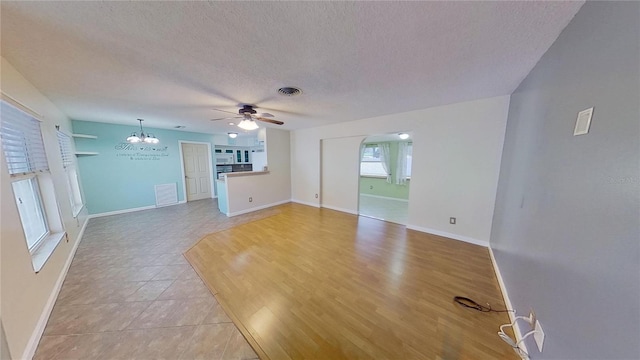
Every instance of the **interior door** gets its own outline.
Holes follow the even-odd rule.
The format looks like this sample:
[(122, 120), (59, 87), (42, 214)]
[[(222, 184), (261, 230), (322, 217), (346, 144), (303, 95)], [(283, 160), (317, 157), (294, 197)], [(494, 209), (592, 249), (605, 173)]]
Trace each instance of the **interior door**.
[(182, 147), (184, 166), (186, 191), (187, 195), (187, 201), (193, 201), (207, 198), (211, 198), (210, 167), (208, 149), (207, 145), (203, 144), (182, 143)]

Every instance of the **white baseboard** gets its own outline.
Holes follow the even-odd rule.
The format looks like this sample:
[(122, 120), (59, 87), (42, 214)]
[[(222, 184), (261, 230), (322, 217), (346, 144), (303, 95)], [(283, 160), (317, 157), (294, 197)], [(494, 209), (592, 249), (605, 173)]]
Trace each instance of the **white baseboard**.
[[(491, 260), (498, 283), (502, 293), (504, 302), (507, 309), (514, 309), (511, 302), (504, 282), (492, 249), (491, 247), (488, 248)], [(522, 339), (522, 334), (518, 325), (516, 324), (513, 328), (517, 342)], [(514, 321), (516, 314), (515, 312), (508, 312), (511, 324)], [(525, 343), (523, 342), (518, 346), (528, 354), (528, 350)]]
[(461, 235), (455, 234), (433, 229), (411, 225), (406, 225), (407, 229), (415, 230), (418, 231), (449, 238), (485, 247), (489, 248), (489, 242), (481, 240)]
[(102, 217), (127, 213), (145, 210), (154, 209), (157, 207), (154, 205), (150, 205), (152, 206), (147, 206), (135, 208), (125, 209), (113, 211), (94, 214), (87, 215), (89, 219)]
[(186, 203), (186, 200), (182, 200), (175, 204), (171, 204), (162, 206), (151, 205), (142, 207), (125, 209), (119, 210), (88, 215), (88, 219), (101, 217), (121, 214), (133, 212), (153, 209), (177, 205)]
[(323, 204), (322, 203), (320, 207), (329, 209), (333, 210), (347, 213), (355, 215), (358, 215), (358, 212), (356, 211), (351, 210), (337, 207), (332, 206)]
[(313, 203), (299, 200), (295, 199), (293, 199), (290, 201), (296, 203), (300, 204), (314, 207), (319, 208), (320, 208), (320, 204), (316, 203)]
[(408, 199), (404, 199), (389, 197), (377, 195), (361, 193), (358, 195), (363, 196), (377, 198), (388, 200), (400, 201), (401, 202), (407, 202), (407, 204), (409, 200)]
[(248, 213), (280, 205), (285, 204), (291, 202), (291, 201), (292, 200), (289, 199), (285, 200), (276, 202), (247, 209), (234, 212), (228, 212), (225, 214), (229, 217), (231, 217)]
[(87, 217), (77, 237), (74, 245), (60, 274), (48, 299), (41, 315), (23, 353), (21, 359), (32, 359), (35, 354), (38, 345), (42, 336), (64, 281), (71, 264), (89, 221)]

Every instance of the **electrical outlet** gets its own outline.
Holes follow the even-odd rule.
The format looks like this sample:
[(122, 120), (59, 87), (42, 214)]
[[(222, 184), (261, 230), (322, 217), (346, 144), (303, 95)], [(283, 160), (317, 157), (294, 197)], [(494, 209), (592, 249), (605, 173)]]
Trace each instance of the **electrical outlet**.
[(456, 218), (454, 217), (450, 217), (450, 224), (456, 224)]
[(315, 196), (316, 199), (320, 196), (316, 193)]
[(249, 197), (249, 202), (252, 202), (252, 197)]
[(535, 330), (534, 334), (534, 339), (538, 348), (539, 352), (542, 352), (545, 335), (541, 325), (539, 321), (537, 319), (535, 322), (535, 326), (534, 330)]

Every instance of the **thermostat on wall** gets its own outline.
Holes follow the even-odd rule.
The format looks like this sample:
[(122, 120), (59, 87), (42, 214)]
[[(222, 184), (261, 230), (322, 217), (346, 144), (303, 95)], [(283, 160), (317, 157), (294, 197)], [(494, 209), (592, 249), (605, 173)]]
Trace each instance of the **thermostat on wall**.
[(578, 115), (574, 131), (574, 136), (587, 134), (589, 131), (591, 121), (594, 107), (587, 109), (579, 112)]

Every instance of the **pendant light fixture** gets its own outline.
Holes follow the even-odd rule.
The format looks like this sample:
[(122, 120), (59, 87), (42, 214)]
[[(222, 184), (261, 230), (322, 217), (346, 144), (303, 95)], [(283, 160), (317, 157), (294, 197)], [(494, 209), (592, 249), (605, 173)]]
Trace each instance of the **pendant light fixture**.
[(159, 139), (157, 139), (154, 135), (150, 133), (146, 134), (144, 133), (142, 125), (143, 119), (137, 119), (140, 123), (140, 136), (137, 136), (136, 132), (133, 132), (126, 140), (127, 142), (132, 143), (138, 143), (143, 142), (149, 144), (155, 144), (159, 143)]
[(238, 133), (233, 132), (229, 132), (228, 135), (229, 138), (234, 139), (238, 136)]

